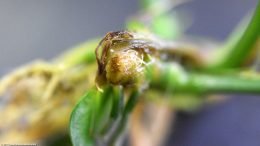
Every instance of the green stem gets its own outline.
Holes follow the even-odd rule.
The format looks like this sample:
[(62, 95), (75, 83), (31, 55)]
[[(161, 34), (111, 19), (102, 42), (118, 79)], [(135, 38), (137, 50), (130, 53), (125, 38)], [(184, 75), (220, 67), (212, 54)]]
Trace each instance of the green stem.
[(90, 40), (84, 43), (70, 49), (66, 52), (56, 59), (53, 61), (59, 65), (64, 66), (62, 67), (68, 68), (74, 66), (78, 64), (87, 63), (91, 63), (95, 61), (95, 55), (94, 51), (99, 42), (99, 40), (97, 39), (92, 39), (94, 40)]
[(118, 123), (115, 124), (118, 124), (114, 126), (116, 126), (113, 132), (108, 139), (107, 145), (110, 146), (114, 146), (119, 137), (122, 133), (126, 126), (128, 118), (128, 116), (123, 116), (122, 114), (122, 118), (121, 116), (118, 122), (117, 120)]
[(141, 94), (137, 91), (139, 90), (133, 90), (129, 98), (129, 99), (126, 104), (123, 111), (122, 110), (122, 114), (114, 130), (110, 137), (108, 139), (108, 145), (110, 146), (114, 145), (116, 141), (125, 128), (127, 123), (129, 114), (131, 113), (136, 104), (138, 100), (139, 94)]
[(170, 64), (163, 64), (162, 67), (158, 67), (154, 66), (150, 68), (147, 74), (151, 81), (151, 87), (157, 89), (171, 91), (174, 93), (207, 93), (205, 94), (214, 93), (260, 93), (260, 78), (254, 79), (241, 76), (234, 75), (232, 76), (226, 75), (206, 74), (188, 73), (183, 70), (179, 66)]
[[(230, 39), (231, 42), (227, 41), (227, 49), (225, 46), (222, 51), (223, 51), (217, 59), (217, 61), (211, 66), (208, 68), (213, 69), (230, 68), (239, 67), (245, 60), (249, 55), (251, 52), (253, 48), (253, 46), (257, 40), (260, 34), (260, 0), (254, 12), (254, 14), (249, 24), (244, 32), (245, 33), (234, 33), (241, 36), (237, 37), (237, 36), (234, 37), (239, 39)], [(238, 32), (240, 31), (239, 29)]]
[(188, 90), (201, 93), (260, 93), (260, 81), (258, 78), (257, 80), (249, 79), (239, 76), (234, 76), (214, 75), (206, 75), (192, 74), (190, 78), (190, 89)]

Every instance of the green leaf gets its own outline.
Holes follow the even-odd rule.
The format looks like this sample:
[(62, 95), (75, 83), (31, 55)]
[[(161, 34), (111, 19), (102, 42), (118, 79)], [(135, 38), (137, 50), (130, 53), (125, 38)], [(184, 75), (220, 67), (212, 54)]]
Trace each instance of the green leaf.
[(105, 89), (103, 93), (99, 96), (95, 97), (96, 101), (96, 111), (97, 111), (95, 119), (95, 134), (96, 132), (99, 136), (103, 134), (101, 133), (106, 134), (102, 132), (105, 130), (103, 129), (110, 125), (109, 121), (111, 120), (111, 116), (110, 116), (112, 111), (113, 105), (113, 100), (117, 99), (118, 98), (117, 96), (119, 95), (114, 94), (113, 90), (114, 90), (110, 85), (109, 87)]
[(145, 24), (144, 24), (140, 21), (133, 19), (131, 20), (129, 20), (126, 24), (126, 28), (131, 31), (143, 31), (148, 29), (146, 25), (145, 27)]
[(156, 3), (158, 3), (158, 1), (156, 0), (140, 0), (140, 3), (141, 9), (146, 10), (150, 8), (150, 7)]
[(181, 34), (182, 33), (182, 29), (177, 20), (176, 16), (172, 15), (161, 15), (157, 17), (156, 17), (153, 19), (151, 29), (153, 32), (154, 33), (161, 37), (165, 39), (171, 39), (175, 38)]
[(93, 107), (96, 105), (93, 105), (94, 97), (98, 95), (97, 94), (95, 91), (92, 91), (83, 96), (83, 97), (80, 101), (76, 106), (73, 111), (71, 115), (70, 124), (70, 131), (72, 142), (74, 146), (94, 146), (95, 144), (95, 138), (93, 133), (93, 129), (92, 128), (94, 123), (93, 119), (94, 113)]
[(71, 115), (70, 126), (70, 131), (72, 142), (74, 146), (94, 146), (97, 140), (105, 140), (101, 138), (103, 138), (107, 131), (106, 129), (112, 125), (118, 115), (120, 99), (122, 98), (121, 88), (116, 88), (110, 86), (106, 88), (105, 87), (104, 92), (100, 92), (95, 90), (91, 91), (82, 97), (82, 98), (79, 102), (75, 107)]
[[(235, 30), (232, 34), (233, 37), (228, 39), (223, 49), (221, 49), (213, 63), (214, 64), (209, 64), (209, 69), (214, 70), (237, 68), (241, 66), (245, 60), (252, 52), (254, 48), (253, 46), (256, 42), (260, 35), (260, 24), (259, 26), (260, 18), (260, 2), (259, 0), (253, 15), (249, 23), (246, 28), (243, 28), (239, 27), (239, 29), (235, 29)], [(244, 26), (243, 24), (240, 26)]]

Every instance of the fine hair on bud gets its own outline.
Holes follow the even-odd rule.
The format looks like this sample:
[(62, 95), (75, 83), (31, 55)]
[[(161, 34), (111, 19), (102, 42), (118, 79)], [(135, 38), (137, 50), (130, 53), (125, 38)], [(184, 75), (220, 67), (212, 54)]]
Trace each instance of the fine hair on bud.
[(128, 50), (126, 50), (118, 52), (112, 55), (108, 62), (107, 62), (105, 70), (106, 70), (106, 77), (107, 81), (113, 84), (119, 85), (124, 85), (136, 83), (140, 77), (143, 73), (144, 68), (143, 66), (144, 62), (143, 59), (143, 55), (138, 53), (137, 51), (130, 49)]

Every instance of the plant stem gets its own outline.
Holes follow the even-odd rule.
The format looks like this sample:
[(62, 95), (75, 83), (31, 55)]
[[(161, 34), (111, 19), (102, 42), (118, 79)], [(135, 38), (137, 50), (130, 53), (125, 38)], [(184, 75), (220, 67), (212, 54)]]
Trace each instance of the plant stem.
[(137, 100), (139, 96), (139, 94), (140, 94), (138, 90), (133, 90), (129, 98), (129, 99), (126, 104), (123, 111), (122, 110), (122, 114), (119, 118), (113, 130), (108, 139), (108, 142), (107, 142), (109, 146), (113, 146), (118, 138), (125, 128), (127, 123), (129, 114), (131, 113), (137, 102)]
[(192, 74), (190, 78), (191, 82), (190, 83), (191, 85), (189, 90), (192, 91), (202, 93), (260, 93), (260, 81), (258, 78), (257, 80), (249, 79), (239, 76), (234, 76), (214, 75)]
[(252, 18), (246, 29), (242, 34), (239, 29), (238, 32), (240, 33), (234, 33), (232, 34), (240, 35), (239, 37), (235, 36), (234, 35), (235, 39), (229, 39), (231, 42), (228, 41), (225, 45), (229, 47), (225, 47), (220, 51), (224, 51), (218, 56), (216, 63), (209, 67), (211, 69), (219, 69), (232, 68), (239, 67), (248, 56), (252, 50), (254, 45), (258, 38), (260, 34), (260, 1), (258, 1), (258, 4), (255, 10)]
[(174, 93), (188, 93), (192, 94), (201, 93), (207, 93), (205, 94), (212, 93), (260, 93), (260, 78), (247, 78), (242, 76), (234, 75), (232, 76), (226, 75), (206, 74), (188, 73), (183, 70), (179, 66), (175, 66), (171, 64), (163, 64), (162, 67), (154, 66), (149, 69), (147, 74), (151, 81), (151, 87), (156, 89), (160, 89), (160, 90), (164, 89), (172, 91)]
[(95, 61), (95, 55), (94, 51), (96, 47), (98, 44), (99, 40), (97, 39), (92, 39), (94, 40), (90, 40), (84, 43), (70, 49), (66, 52), (56, 59), (54, 59), (54, 62), (66, 68), (68, 68), (74, 66), (78, 64), (87, 63), (91, 63)]

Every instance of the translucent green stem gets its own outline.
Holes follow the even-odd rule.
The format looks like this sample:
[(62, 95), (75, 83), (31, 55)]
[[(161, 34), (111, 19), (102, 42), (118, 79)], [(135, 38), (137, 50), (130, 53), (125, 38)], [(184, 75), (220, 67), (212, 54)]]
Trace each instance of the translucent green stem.
[(239, 76), (234, 76), (214, 75), (206, 75), (192, 74), (190, 78), (190, 85), (189, 90), (192, 91), (202, 93), (251, 93), (249, 94), (256, 93), (260, 93), (260, 79), (255, 80), (251, 79), (249, 79)]
[(158, 67), (154, 66), (150, 68), (147, 75), (151, 80), (151, 87), (157, 89), (171, 91), (174, 93), (192, 93), (190, 94), (205, 93), (207, 94), (212, 93), (260, 93), (260, 78), (255, 79), (247, 78), (243, 76), (233, 75), (234, 76), (226, 75), (206, 74), (188, 73), (183, 70), (178, 66), (170, 64), (164, 64), (163, 67)]

